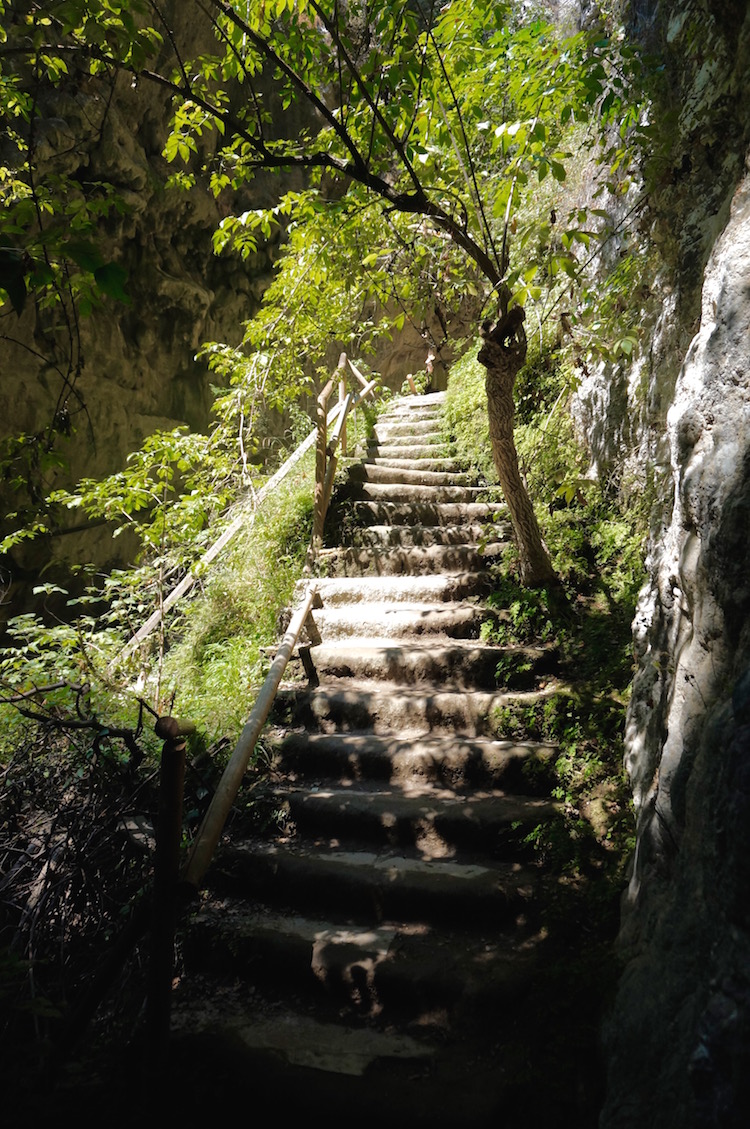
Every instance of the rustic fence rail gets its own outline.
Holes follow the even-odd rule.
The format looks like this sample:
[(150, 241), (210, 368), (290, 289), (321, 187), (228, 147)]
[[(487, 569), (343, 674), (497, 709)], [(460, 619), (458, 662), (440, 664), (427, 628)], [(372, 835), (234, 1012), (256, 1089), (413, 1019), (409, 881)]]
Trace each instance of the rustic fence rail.
[[(255, 495), (253, 509), (249, 511), (245, 505), (196, 565), (163, 600), (160, 605), (126, 643), (119, 657), (125, 657), (137, 648), (159, 624), (170, 609), (193, 588), (199, 577), (229, 543), (239, 530), (252, 528), (257, 512), (263, 502), (286, 477), (313, 445), (317, 443), (315, 492), (315, 526), (321, 538), (323, 524), (331, 492), (336, 463), (335, 455), (331, 458), (325, 453), (328, 445), (334, 452), (341, 436), (345, 444), (345, 425), (348, 411), (374, 392), (377, 381), (367, 381), (346, 355), (342, 352), (337, 370), (318, 398), (318, 413), (316, 425), (292, 454)], [(356, 379), (360, 389), (347, 395), (345, 375), (347, 367)], [(339, 400), (328, 412), (326, 407), (336, 380), (339, 388)], [(327, 429), (335, 424), (331, 442), (327, 442)], [(322, 468), (318, 473), (322, 442)], [(321, 397), (325, 406), (321, 410)]]
[[(209, 867), (259, 737), (269, 715), (282, 678), (317, 595), (317, 583), (313, 577), (303, 584), (303, 594), (286, 632), (183, 865), (180, 860), (186, 741), (194, 724), (171, 717), (159, 717), (154, 732), (163, 740), (157, 844), (152, 898), (142, 899), (78, 1004), (67, 1018), (53, 1052), (56, 1069), (79, 1039), (130, 953), (150, 928), (151, 940), (146, 1006), (145, 1073), (151, 1080), (162, 1073), (168, 1050), (175, 930), (179, 913), (193, 900)], [(307, 561), (313, 559), (320, 542), (336, 469), (338, 446), (345, 450), (347, 414), (375, 391), (377, 381), (367, 381), (343, 353), (336, 371), (319, 398), (317, 426), (256, 495), (254, 512), (241, 511), (199, 562), (199, 572), (212, 562), (240, 528), (250, 526), (263, 499), (279, 484), (313, 444), (317, 442), (314, 527)], [(127, 643), (125, 651), (132, 650), (149, 635), (165, 614), (197, 581), (196, 572), (190, 572)], [(359, 387), (354, 391), (346, 393), (345, 373), (348, 366)], [(326, 405), (337, 382), (339, 401), (329, 412)], [(329, 439), (328, 426), (335, 425)]]

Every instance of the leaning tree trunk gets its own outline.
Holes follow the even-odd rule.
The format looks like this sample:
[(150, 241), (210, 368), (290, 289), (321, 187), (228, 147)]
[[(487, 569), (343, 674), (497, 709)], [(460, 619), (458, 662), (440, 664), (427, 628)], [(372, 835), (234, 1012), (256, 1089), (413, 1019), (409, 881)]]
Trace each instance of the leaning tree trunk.
[(483, 342), (477, 358), (485, 368), (490, 437), (494, 464), (507, 502), (518, 548), (521, 582), (531, 587), (558, 582), (538, 525), (532, 503), (520, 474), (514, 438), (514, 385), (517, 374), (525, 360), (527, 344), (523, 327), (524, 309), (515, 306), (492, 327), (484, 326), (482, 333)]

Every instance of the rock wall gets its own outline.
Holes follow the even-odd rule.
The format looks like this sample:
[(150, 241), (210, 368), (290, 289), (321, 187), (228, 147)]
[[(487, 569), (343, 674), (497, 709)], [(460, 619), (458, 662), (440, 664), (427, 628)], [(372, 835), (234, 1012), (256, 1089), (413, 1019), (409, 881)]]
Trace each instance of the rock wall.
[[(235, 344), (241, 340), (244, 322), (254, 315), (270, 279), (277, 246), (269, 242), (248, 258), (212, 254), (212, 234), (224, 214), (273, 205), (282, 191), (302, 187), (301, 174), (258, 175), (238, 197), (228, 190), (216, 201), (202, 177), (191, 191), (164, 187), (170, 168), (162, 156), (170, 113), (170, 94), (158, 86), (119, 74), (113, 90), (99, 80), (72, 81), (41, 96), (36, 155), (44, 174), (67, 174), (75, 184), (111, 183), (125, 202), (126, 213), (104, 219), (98, 237), (104, 256), (126, 268), (130, 306), (106, 298), (104, 305), (79, 323), (84, 366), (69, 395), (55, 366), (66, 370), (68, 339), (55, 328), (48, 313), (29, 300), (21, 318), (9, 313), (0, 336), (0, 412), (3, 437), (43, 432), (53, 419), (62, 391), (75, 433), (57, 444), (69, 466), (48, 472), (43, 488), (71, 487), (81, 476), (100, 477), (121, 469), (126, 458), (152, 432), (185, 424), (200, 432), (210, 427), (215, 377), (194, 355), (202, 343), (214, 340)], [(24, 607), (42, 568), (54, 560), (62, 578), (69, 562), (91, 560), (103, 567), (125, 563), (134, 546), (102, 528), (57, 538), (0, 562), (0, 602), (6, 615)], [(427, 348), (418, 334), (406, 335), (373, 360), (390, 387), (399, 388), (407, 372), (423, 369)], [(209, 25), (196, 5), (166, 0), (163, 11), (186, 55), (212, 43)], [(0, 484), (0, 499), (7, 512), (17, 510), (23, 501)], [(16, 525), (2, 525), (0, 536)]]
[[(62, 395), (75, 433), (68, 441), (60, 438), (58, 448), (69, 464), (46, 475), (44, 489), (73, 485), (83, 475), (97, 477), (114, 472), (149, 433), (185, 423), (198, 431), (208, 427), (213, 397), (206, 365), (195, 360), (196, 349), (206, 340), (240, 341), (243, 322), (254, 313), (270, 277), (275, 247), (269, 245), (247, 260), (213, 254), (211, 236), (222, 215), (244, 202), (229, 195), (216, 200), (201, 179), (190, 192), (164, 186), (170, 168), (162, 156), (171, 108), (167, 90), (120, 73), (112, 90), (103, 80), (71, 81), (40, 95), (36, 156), (43, 176), (68, 175), (75, 186), (109, 182), (124, 200), (125, 213), (103, 218), (97, 237), (103, 256), (126, 268), (130, 306), (109, 298), (89, 317), (80, 319), (81, 350), (84, 363), (73, 392), (66, 394), (60, 373), (66, 370), (69, 341), (48, 312), (29, 299), (21, 317), (6, 316), (0, 348), (0, 411), (4, 436), (41, 433), (52, 421)], [(3, 562), (2, 579), (22, 588), (26, 573), (32, 581), (46, 560), (93, 560), (102, 565), (121, 562), (127, 547), (102, 530), (60, 538)], [(164, 6), (181, 39), (194, 46), (209, 42), (210, 30), (196, 9), (171, 0)], [(270, 177), (252, 184), (252, 207), (274, 203), (279, 184)], [(6, 491), (2, 498), (7, 510), (16, 510), (23, 500)]]
[(633, 629), (637, 669), (627, 719), (626, 756), (637, 816), (637, 848), (623, 906), (620, 948), (625, 967), (605, 1034), (608, 1088), (601, 1129), (732, 1127), (745, 1124), (750, 1104), (750, 902), (750, 520), (750, 164), (750, 115), (745, 96), (750, 69), (750, 15), (746, 4), (683, 0), (668, 7), (638, 0), (629, 6), (630, 32), (666, 60), (665, 81), (654, 109), (665, 139), (662, 167), (651, 174), (647, 238), (655, 269), (649, 304), (643, 314), (644, 348), (633, 369), (596, 373), (582, 390), (579, 417), (588, 432), (594, 465), (649, 488), (653, 499), (646, 580)]

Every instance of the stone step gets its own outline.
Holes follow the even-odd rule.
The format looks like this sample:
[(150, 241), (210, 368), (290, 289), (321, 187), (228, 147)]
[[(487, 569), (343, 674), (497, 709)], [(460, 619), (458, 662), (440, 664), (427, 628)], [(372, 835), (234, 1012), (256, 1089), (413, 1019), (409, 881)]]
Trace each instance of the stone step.
[(445, 441), (445, 434), (437, 417), (429, 418), (412, 418), (404, 419), (400, 416), (387, 419), (381, 416), (373, 426), (373, 436), (379, 441), (396, 437), (403, 437), (409, 440), (416, 438), (421, 442), (429, 441), (422, 437), (427, 436), (436, 441)]
[(334, 780), (431, 781), (457, 789), (462, 788), (500, 787), (504, 790), (547, 794), (552, 776), (552, 768), (559, 751), (555, 745), (544, 743), (506, 741), (455, 736), (423, 737), (407, 740), (394, 736), (381, 737), (368, 733), (334, 734), (313, 734), (300, 729), (284, 732), (282, 740), (274, 744), (273, 761), (275, 771), (291, 773), (294, 779), (326, 777)]
[(346, 547), (320, 550), (317, 556), (317, 566), (320, 573), (327, 576), (377, 576), (452, 574), (485, 569), (498, 561), (508, 545), (502, 542), (493, 542), (480, 551), (477, 545), (436, 545), (399, 548)]
[(400, 410), (402, 407), (406, 409), (428, 406), (432, 407), (443, 404), (446, 398), (446, 394), (445, 390), (428, 393), (415, 393), (402, 396), (398, 398), (396, 410)]
[[(379, 1054), (405, 1054), (419, 1058), (428, 1049), (405, 1036), (392, 1045), (384, 1041), (382, 1028), (393, 1022), (423, 1022), (438, 1007), (451, 1011), (457, 1004), (478, 1009), (476, 1018), (489, 1020), (498, 1007), (517, 999), (526, 988), (535, 963), (533, 944), (511, 946), (506, 935), (469, 937), (444, 930), (437, 937), (426, 923), (389, 922), (368, 926), (349, 921), (334, 922), (322, 917), (256, 911), (228, 899), (204, 906), (191, 919), (181, 953), (187, 970), (254, 983), (266, 991), (271, 983), (279, 986), (281, 995), (301, 994), (318, 1002), (323, 1015), (342, 1004), (358, 1015), (378, 1018), (381, 1039), (374, 1044)], [(347, 1047), (336, 1042), (336, 1051), (343, 1057), (333, 1067), (347, 1072), (361, 1069), (359, 1062), (347, 1063)], [(318, 1044), (315, 1053), (319, 1055), (324, 1044)]]
[(501, 502), (460, 502), (390, 501), (386, 499), (354, 501), (355, 515), (367, 525), (457, 526), (463, 523), (472, 524), (478, 522), (506, 521), (508, 517), (507, 506)]
[(369, 731), (379, 736), (417, 737), (454, 733), (462, 736), (503, 738), (503, 734), (497, 712), (509, 708), (519, 711), (540, 705), (563, 689), (553, 678), (546, 685), (532, 691), (467, 691), (450, 687), (438, 690), (406, 687), (392, 684), (352, 680), (346, 685), (324, 685), (313, 689), (296, 686), (284, 686), (277, 695), (275, 717), (282, 718), (293, 726), (303, 726), (311, 732), (341, 733)]
[(480, 921), (488, 928), (510, 927), (520, 914), (529, 916), (535, 908), (538, 878), (535, 869), (517, 862), (458, 860), (454, 858), (424, 858), (419, 849), (344, 850), (335, 845), (317, 844), (290, 838), (281, 841), (243, 840), (223, 848), (214, 866), (214, 887), (219, 893), (244, 896), (272, 908), (289, 908), (298, 913), (344, 913), (368, 926), (386, 920), (446, 922), (470, 927)]
[[(247, 1103), (250, 1084), (254, 1116), (269, 1124), (278, 1122), (280, 1106), (286, 1124), (308, 1124), (315, 1109), (329, 1127), (355, 1123), (359, 1129), (454, 1129), (466, 1125), (480, 1129), (505, 1123), (502, 1111), (518, 1104), (518, 1085), (493, 1032), (470, 1023), (471, 1006), (453, 1008), (461, 1019), (461, 1036), (447, 1034), (457, 1028), (439, 1008), (424, 1007), (423, 1015), (401, 1029), (380, 1028), (368, 1017), (342, 1016), (328, 1008), (325, 1017), (296, 1000), (281, 1002), (239, 982), (228, 988), (225, 976), (204, 977), (207, 1003), (191, 999), (189, 984), (173, 992), (172, 1036), (165, 1080), (170, 1114), (191, 1123), (216, 1121), (217, 1092), (231, 1109)], [(540, 1110), (531, 1096), (524, 1095), (525, 1124), (553, 1126), (561, 1103), (559, 1082), (555, 1081)], [(494, 1014), (504, 1014), (517, 976), (512, 972), (505, 978), (509, 992), (499, 994)], [(492, 939), (486, 939), (488, 997), (501, 961), (491, 961)], [(455, 949), (448, 938), (431, 963), (449, 966)], [(481, 949), (473, 956), (473, 968), (482, 968)], [(521, 991), (528, 990), (528, 976), (518, 974)], [(392, 967), (388, 962), (379, 972), (381, 982)], [(576, 1107), (566, 1090), (564, 1109)], [(415, 991), (421, 980), (416, 967), (413, 982)], [(353, 967), (352, 980), (360, 980), (360, 973)], [(514, 1014), (522, 1007), (521, 999), (514, 1005)]]
[(388, 411), (378, 416), (373, 425), (373, 430), (385, 428), (404, 428), (418, 424), (423, 425), (429, 423), (434, 430), (444, 432), (445, 428), (442, 411), (423, 407), (415, 408), (408, 412)]
[(373, 455), (364, 459), (364, 465), (396, 469), (419, 471), (434, 471), (446, 473), (453, 475), (463, 473), (464, 467), (459, 459), (452, 457), (434, 457), (428, 454), (424, 456), (406, 457)]
[(375, 434), (368, 438), (366, 446), (368, 455), (384, 455), (386, 451), (394, 452), (397, 457), (420, 457), (415, 453), (425, 449), (434, 456), (445, 453), (447, 446), (449, 454), (455, 454), (455, 446), (441, 432), (425, 430), (419, 433), (399, 432), (394, 432)]
[(416, 469), (383, 465), (382, 463), (369, 460), (354, 464), (348, 470), (349, 479), (356, 483), (364, 482), (368, 483), (407, 484), (421, 486), (476, 486), (476, 476), (467, 473), (433, 470), (420, 468)]
[[(231, 988), (220, 973), (204, 979), (207, 1004), (191, 998), (189, 983), (173, 992), (172, 1036), (165, 1080), (170, 1119), (215, 1122), (218, 1092), (229, 1108), (243, 1108), (251, 1088), (253, 1114), (267, 1124), (278, 1123), (281, 1106), (285, 1123), (305, 1125), (311, 1121), (311, 1111), (319, 1110), (327, 1126), (357, 1125), (358, 1129), (457, 1129), (460, 1125), (484, 1129), (505, 1123), (504, 1111), (518, 1105), (518, 1085), (514, 1071), (508, 1071), (507, 1050), (498, 1046), (497, 1031), (471, 1023), (471, 1005), (452, 1009), (461, 1022), (449, 1021), (442, 1008), (423, 1008), (423, 1016), (402, 1027), (381, 1029), (367, 1016), (340, 1015), (341, 1009), (313, 1010), (301, 1000), (280, 1001), (237, 980)], [(540, 1101), (538, 1093), (523, 1096), (524, 1124), (553, 1126), (560, 1109), (577, 1108), (570, 1094), (576, 1078), (563, 1090), (555, 1078)], [(506, 978), (508, 992), (498, 994), (494, 1015), (508, 1016), (508, 1002), (513, 1002), (513, 1017), (522, 1012), (523, 1000), (515, 1001), (513, 971)], [(432, 964), (451, 962), (455, 948), (448, 938)], [(491, 957), (492, 939), (487, 937), (488, 997), (496, 978)], [(519, 969), (520, 992), (528, 991), (528, 977)], [(473, 955), (473, 968), (481, 968), (481, 949)], [(392, 964), (378, 970), (381, 982)], [(421, 981), (415, 968), (414, 987)], [(352, 980), (361, 979), (353, 967)]]
[[(386, 525), (363, 527), (355, 531), (351, 538), (353, 545), (372, 547), (412, 547), (437, 545), (454, 546), (475, 546), (485, 535), (486, 526), (476, 522), (470, 522), (463, 525), (442, 526), (420, 525)], [(498, 522), (493, 525), (494, 544), (498, 542), (507, 542), (511, 536), (511, 524)]]
[[(465, 572), (446, 575), (431, 575), (379, 576), (340, 578), (319, 578), (315, 580), (316, 589), (324, 608), (340, 606), (344, 604), (377, 603), (413, 603), (418, 602), (443, 603), (449, 601), (462, 601), (471, 597), (483, 595), (492, 588), (492, 576), (486, 572)], [(296, 587), (298, 593), (303, 591), (306, 581)]]
[(557, 660), (554, 651), (539, 647), (500, 647), (476, 641), (453, 641), (449, 643), (415, 642), (404, 645), (394, 640), (353, 638), (300, 648), (310, 660), (305, 670), (312, 668), (321, 683), (345, 679), (388, 681), (400, 687), (425, 685), (450, 686), (455, 689), (473, 689), (494, 690), (500, 685), (506, 688), (527, 689), (535, 685), (539, 677), (552, 673)]
[(440, 392), (408, 394), (399, 397), (387, 405), (383, 414), (389, 414), (402, 415), (404, 411), (408, 412), (425, 409), (440, 412), (445, 401), (446, 395), (445, 390)]
[(471, 794), (426, 782), (409, 781), (403, 784), (356, 783), (344, 786), (324, 781), (318, 785), (269, 784), (268, 799), (287, 821), (291, 820), (297, 834), (336, 840), (339, 846), (370, 844), (395, 848), (416, 848), (423, 858), (454, 858), (457, 849), (482, 853), (491, 858), (502, 856), (505, 861), (533, 857), (533, 848), (525, 840), (534, 828), (558, 815), (558, 807), (546, 798), (510, 795), (494, 790), (477, 790)]
[(455, 449), (453, 444), (443, 442), (434, 443), (378, 443), (374, 439), (369, 441), (366, 446), (366, 458), (375, 458), (402, 459), (416, 460), (447, 459), (453, 460)]
[(353, 610), (345, 606), (319, 610), (312, 613), (313, 621), (323, 641), (379, 634), (384, 637), (399, 638), (441, 637), (470, 639), (479, 637), (482, 623), (497, 622), (502, 618), (499, 613), (487, 611), (475, 604), (460, 602), (451, 602), (443, 605), (425, 602), (395, 604), (383, 602), (372, 602), (366, 604), (358, 603)]
[(478, 502), (487, 495), (486, 487), (443, 485), (423, 485), (399, 483), (362, 482), (358, 483), (352, 482), (349, 488), (351, 498), (355, 501), (426, 503), (430, 504), (451, 503), (470, 504)]

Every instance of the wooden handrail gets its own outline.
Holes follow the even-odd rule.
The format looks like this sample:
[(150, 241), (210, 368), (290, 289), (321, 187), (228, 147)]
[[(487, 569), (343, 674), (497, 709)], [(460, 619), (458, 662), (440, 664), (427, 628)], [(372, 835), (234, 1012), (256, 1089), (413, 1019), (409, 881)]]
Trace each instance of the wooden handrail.
[[(222, 777), (194, 842), (181, 877), (187, 886), (198, 888), (208, 868), (260, 734), (272, 707), (280, 682), (317, 595), (316, 583), (307, 582), (303, 601), (296, 610)], [(316, 462), (316, 507), (320, 503), (320, 535), (330, 499), (336, 464), (336, 449), (340, 441), (349, 411), (374, 391), (377, 381), (368, 382), (342, 353), (336, 372), (318, 397), (318, 426), (313, 436), (317, 436), (319, 453), (324, 457)], [(327, 401), (339, 375), (348, 363), (360, 385), (359, 391), (350, 393), (338, 403), (331, 413), (326, 412)], [(337, 419), (331, 439), (327, 442), (327, 424)], [(314, 552), (317, 527), (315, 523), (309, 552)]]
[(307, 586), (304, 599), (295, 612), (246, 724), (243, 729), (223, 774), (193, 845), (182, 875), (184, 881), (189, 885), (198, 888), (209, 865), (261, 731), (267, 719), (282, 677), (317, 593), (316, 585), (312, 583)]
[[(285, 462), (255, 495), (255, 508), (248, 514), (244, 507), (216, 541), (200, 559), (196, 568), (186, 575), (167, 596), (162, 603), (130, 638), (120, 653), (120, 657), (124, 657), (137, 647), (158, 625), (166, 612), (193, 587), (199, 576), (243, 526), (251, 528), (254, 522), (257, 511), (264, 500), (287, 475), (313, 445), (318, 437), (318, 430), (315, 426)], [(328, 414), (327, 423), (332, 424), (340, 414), (342, 406), (339, 401)]]
[[(342, 352), (336, 372), (318, 397), (318, 438), (316, 450), (316, 472), (313, 531), (307, 565), (308, 569), (322, 545), (323, 531), (332, 491), (338, 456), (337, 449), (339, 443), (345, 441), (346, 421), (349, 411), (375, 391), (377, 380), (368, 381)], [(343, 401), (339, 400), (340, 411), (334, 431), (329, 442), (327, 435), (325, 408), (337, 375), (343, 371), (347, 363), (360, 385), (360, 390), (349, 394)]]

